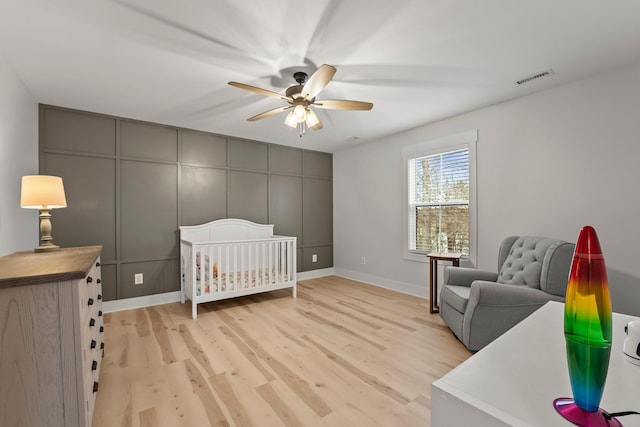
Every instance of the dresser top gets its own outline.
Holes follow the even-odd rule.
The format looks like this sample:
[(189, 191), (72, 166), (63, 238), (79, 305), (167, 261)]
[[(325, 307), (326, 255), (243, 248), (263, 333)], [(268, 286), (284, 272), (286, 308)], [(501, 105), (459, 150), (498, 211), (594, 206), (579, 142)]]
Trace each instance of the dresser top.
[(73, 248), (62, 248), (58, 251), (37, 253), (32, 251), (18, 252), (0, 258), (0, 289), (15, 286), (34, 285), (62, 281), (75, 280), (84, 278), (101, 252), (102, 246), (88, 246)]

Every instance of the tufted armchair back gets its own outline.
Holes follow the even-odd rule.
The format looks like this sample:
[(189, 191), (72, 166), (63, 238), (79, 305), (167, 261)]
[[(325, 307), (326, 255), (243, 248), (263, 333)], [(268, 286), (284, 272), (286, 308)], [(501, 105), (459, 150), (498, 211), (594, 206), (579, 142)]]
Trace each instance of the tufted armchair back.
[(565, 297), (568, 275), (567, 267), (571, 262), (575, 245), (561, 240), (534, 236), (510, 236), (505, 239), (500, 246), (498, 258), (498, 277), (496, 281), (500, 283), (539, 289), (554, 295)]

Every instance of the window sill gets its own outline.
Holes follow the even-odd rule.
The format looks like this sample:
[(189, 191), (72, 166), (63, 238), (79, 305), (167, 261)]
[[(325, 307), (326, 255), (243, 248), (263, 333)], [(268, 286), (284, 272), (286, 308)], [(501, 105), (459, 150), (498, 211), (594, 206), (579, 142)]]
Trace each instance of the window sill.
[[(406, 251), (403, 256), (403, 259), (409, 261), (427, 263), (429, 262), (429, 257), (428, 259), (427, 253), (417, 253)], [(472, 264), (471, 259), (469, 255), (463, 255), (460, 259), (460, 264), (463, 265)]]
[(427, 253), (417, 253), (405, 251), (403, 258), (404, 259), (410, 261), (428, 263), (429, 260), (426, 254)]

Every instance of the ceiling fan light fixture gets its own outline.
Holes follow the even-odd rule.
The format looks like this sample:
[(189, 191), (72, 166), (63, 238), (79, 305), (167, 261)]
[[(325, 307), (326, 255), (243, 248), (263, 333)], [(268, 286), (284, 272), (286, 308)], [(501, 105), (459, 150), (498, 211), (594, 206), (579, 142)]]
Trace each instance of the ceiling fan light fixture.
[(298, 124), (298, 121), (295, 115), (293, 109), (287, 116), (284, 123), (288, 126), (293, 127), (291, 128), (296, 128)]
[(317, 116), (313, 110), (309, 109), (307, 109), (306, 120), (306, 124), (308, 128), (315, 128), (320, 122), (319, 118)]
[(284, 124), (298, 130), (300, 138), (306, 133), (307, 129), (318, 130), (324, 128), (322, 123), (311, 106), (319, 108), (335, 110), (371, 110), (373, 104), (368, 102), (345, 100), (316, 100), (316, 96), (323, 90), (332, 79), (337, 68), (323, 63), (307, 80), (307, 74), (303, 72), (294, 72), (294, 78), (298, 84), (287, 88), (284, 95), (273, 91), (237, 82), (230, 81), (229, 85), (263, 95), (278, 98), (285, 101), (288, 105), (263, 112), (247, 119), (249, 121), (255, 121), (289, 110)]
[(306, 120), (307, 114), (307, 110), (304, 105), (300, 104), (299, 104), (294, 107), (293, 114), (295, 117), (298, 123), (304, 122)]

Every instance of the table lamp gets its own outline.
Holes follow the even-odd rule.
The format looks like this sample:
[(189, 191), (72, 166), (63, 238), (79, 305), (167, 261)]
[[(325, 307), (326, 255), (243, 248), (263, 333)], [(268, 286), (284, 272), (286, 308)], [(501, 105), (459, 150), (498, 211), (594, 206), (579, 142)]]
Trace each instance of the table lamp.
[(52, 241), (51, 230), (52, 230), (50, 209), (63, 208), (67, 206), (62, 178), (54, 176), (40, 175), (22, 176), (21, 197), (21, 208), (39, 209), (40, 227), (40, 246), (34, 249), (35, 252), (46, 252), (59, 250), (59, 246), (54, 245)]
[(608, 419), (604, 410), (599, 407), (606, 380), (610, 357), (612, 337), (612, 309), (605, 263), (598, 237), (594, 227), (584, 226), (580, 232), (575, 249), (567, 286), (564, 319), (564, 331), (569, 375), (573, 398), (559, 398), (554, 401), (554, 406), (560, 415), (577, 426), (586, 427), (622, 427), (621, 423), (615, 418)]

